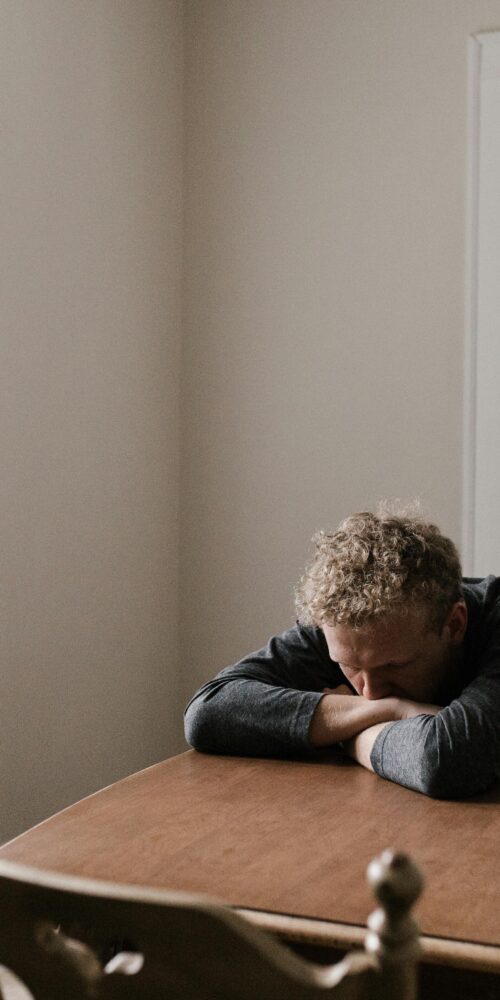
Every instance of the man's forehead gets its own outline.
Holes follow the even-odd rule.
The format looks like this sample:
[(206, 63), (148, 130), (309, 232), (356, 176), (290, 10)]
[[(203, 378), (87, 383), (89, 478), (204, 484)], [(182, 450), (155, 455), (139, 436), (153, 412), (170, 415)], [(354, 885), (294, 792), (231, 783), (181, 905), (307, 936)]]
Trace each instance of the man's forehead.
[(403, 655), (412, 650), (416, 644), (428, 634), (429, 626), (427, 617), (418, 610), (410, 608), (406, 614), (395, 614), (381, 620), (375, 624), (370, 623), (359, 628), (341, 624), (334, 626), (326, 626), (325, 633), (330, 640), (340, 649), (355, 652), (363, 650), (389, 650), (393, 652), (399, 651)]

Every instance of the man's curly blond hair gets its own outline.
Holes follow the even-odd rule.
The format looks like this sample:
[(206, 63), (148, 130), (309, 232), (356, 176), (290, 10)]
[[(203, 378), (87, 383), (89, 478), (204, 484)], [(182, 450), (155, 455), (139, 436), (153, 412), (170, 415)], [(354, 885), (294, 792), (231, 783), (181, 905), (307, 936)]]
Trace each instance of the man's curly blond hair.
[(320, 532), (312, 539), (316, 544), (316, 554), (296, 589), (296, 607), (299, 619), (303, 624), (316, 626), (344, 624), (357, 628), (373, 625), (394, 613), (405, 614), (412, 608), (427, 610), (429, 627), (440, 632), (452, 605), (462, 598), (462, 573), (458, 552), (453, 542), (442, 534), (436, 526), (411, 513), (394, 514), (382, 507), (378, 513), (364, 512), (354, 514), (343, 521), (334, 533)]

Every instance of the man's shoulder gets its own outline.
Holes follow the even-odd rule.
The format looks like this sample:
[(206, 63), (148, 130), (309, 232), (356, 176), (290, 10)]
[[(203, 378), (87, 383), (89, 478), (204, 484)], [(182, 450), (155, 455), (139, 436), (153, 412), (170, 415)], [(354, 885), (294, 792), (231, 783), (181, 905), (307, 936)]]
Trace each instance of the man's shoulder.
[(483, 578), (463, 577), (463, 584), (464, 597), (470, 611), (480, 611), (484, 614), (488, 614), (496, 608), (500, 609), (500, 577), (492, 574)]
[(474, 673), (481, 669), (480, 664), (489, 664), (491, 650), (498, 647), (498, 638), (500, 634), (500, 577), (492, 575), (484, 578), (463, 578), (463, 590), (468, 612), (468, 622), (465, 640), (465, 658), (473, 667)]
[(311, 647), (320, 651), (321, 653), (328, 652), (326, 642), (323, 631), (320, 627), (304, 625), (298, 619), (293, 626), (284, 632), (269, 641), (276, 642), (289, 646), (294, 647), (300, 646), (305, 647)]

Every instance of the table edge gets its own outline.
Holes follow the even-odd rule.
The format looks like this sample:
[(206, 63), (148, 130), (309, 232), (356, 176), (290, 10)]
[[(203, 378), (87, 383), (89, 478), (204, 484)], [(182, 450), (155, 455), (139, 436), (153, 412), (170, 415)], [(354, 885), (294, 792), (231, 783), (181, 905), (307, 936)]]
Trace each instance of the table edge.
[[(363, 946), (366, 931), (365, 927), (270, 912), (239, 907), (234, 907), (235, 911), (259, 928), (294, 942), (341, 949)], [(500, 947), (472, 942), (423, 935), (420, 937), (421, 957), (426, 963), (487, 972), (500, 973)]]

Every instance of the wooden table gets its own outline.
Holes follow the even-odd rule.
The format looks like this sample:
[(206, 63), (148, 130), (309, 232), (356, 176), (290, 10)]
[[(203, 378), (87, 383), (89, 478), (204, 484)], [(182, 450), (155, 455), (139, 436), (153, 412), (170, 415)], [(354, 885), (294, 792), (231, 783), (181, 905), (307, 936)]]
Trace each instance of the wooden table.
[(408, 852), (422, 869), (427, 883), (416, 913), (422, 930), (425, 962), (452, 969), (472, 970), (485, 986), (471, 994), (454, 991), (453, 996), (500, 997), (500, 790), (463, 802), (434, 801), (383, 780), (330, 751), (312, 760), (277, 761), (208, 756), (189, 751), (123, 780), (79, 802), (1, 847), (0, 856), (22, 863), (66, 873), (144, 885), (208, 893), (250, 914), (250, 918), (293, 942), (328, 949), (347, 948), (362, 941), (367, 915), (375, 906), (365, 878), (367, 862), (387, 846)]

